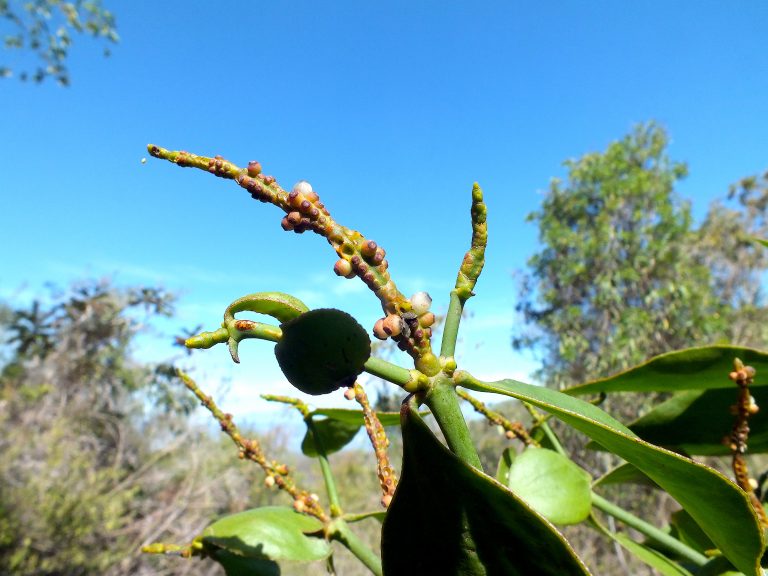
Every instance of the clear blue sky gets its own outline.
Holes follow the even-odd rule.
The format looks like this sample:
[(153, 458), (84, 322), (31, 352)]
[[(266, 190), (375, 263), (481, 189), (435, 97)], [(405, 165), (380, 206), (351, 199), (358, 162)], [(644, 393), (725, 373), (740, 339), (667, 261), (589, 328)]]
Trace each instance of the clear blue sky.
[[(487, 263), (460, 348), (463, 366), (486, 378), (507, 375), (524, 377), (536, 364), (509, 349), (516, 293), (512, 275), (537, 248), (537, 231), (524, 217), (538, 206), (551, 177), (563, 174), (562, 160), (603, 148), (641, 122), (654, 119), (666, 126), (672, 137), (671, 156), (689, 163), (691, 174), (678, 191), (693, 202), (697, 216), (734, 181), (768, 168), (768, 3), (760, 1), (398, 2), (105, 2), (116, 14), (121, 41), (107, 60), (91, 40), (77, 37), (70, 61), (72, 88), (0, 80), (0, 247), (0, 298), (16, 302), (45, 293), (45, 281), (62, 285), (81, 277), (112, 276), (119, 284), (157, 283), (180, 293), (177, 321), (163, 330), (199, 324), (215, 329), (228, 302), (248, 292), (277, 290), (294, 293), (313, 307), (337, 306), (353, 312), (369, 328), (380, 314), (377, 301), (362, 285), (333, 276), (334, 255), (322, 237), (283, 233), (278, 208), (256, 203), (232, 183), (145, 157), (147, 142), (208, 155), (220, 154), (242, 165), (255, 158), (285, 187), (307, 178), (339, 222), (360, 230), (387, 248), (392, 274), (404, 293), (427, 289), (443, 311), (469, 236), (469, 193), (475, 179), (483, 186), (490, 212)], [(229, 378), (238, 410), (261, 411), (252, 399), (281, 380), (267, 343), (249, 342), (242, 346), (242, 365), (233, 367), (221, 347), (183, 361), (209, 379)], [(161, 358), (173, 353), (159, 334), (136, 352), (144, 358)]]

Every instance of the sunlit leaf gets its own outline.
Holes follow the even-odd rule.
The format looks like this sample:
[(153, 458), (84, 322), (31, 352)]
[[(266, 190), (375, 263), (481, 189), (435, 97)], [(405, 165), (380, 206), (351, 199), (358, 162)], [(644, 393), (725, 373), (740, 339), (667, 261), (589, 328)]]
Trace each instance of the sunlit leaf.
[[(307, 562), (326, 558), (331, 552), (330, 544), (322, 537), (323, 524), (315, 518), (297, 513), (292, 508), (282, 507), (262, 507), (223, 517), (206, 528), (202, 535), (203, 544), (228, 551), (233, 554), (244, 557), (277, 561), (284, 560)], [(307, 536), (311, 533), (319, 533), (320, 537)]]
[(576, 524), (586, 519), (591, 511), (591, 478), (589, 474), (565, 456), (551, 450), (540, 448), (528, 448), (512, 462), (508, 475), (508, 486), (513, 492), (546, 518), (556, 524)]
[(459, 459), (441, 444), (411, 407), (403, 405), (403, 459), (402, 476), (385, 520), (382, 535), (383, 572), (388, 576), (432, 574), (444, 576), (506, 575), (511, 576), (567, 576), (588, 574), (586, 569), (556, 529), (502, 485)]
[(640, 365), (610, 377), (565, 389), (565, 393), (572, 395), (594, 394), (604, 392), (633, 391), (637, 392), (698, 390), (736, 387), (727, 375), (733, 370), (733, 358), (739, 358), (746, 364), (758, 370), (754, 385), (758, 387), (768, 385), (768, 352), (747, 348), (721, 345), (691, 348), (659, 355)]
[(335, 390), (342, 386), (351, 386), (361, 372), (371, 353), (370, 340), (365, 329), (349, 314), (335, 309), (316, 309), (303, 314), (292, 320), (281, 325), (282, 337), (274, 349), (280, 367), (289, 382), (303, 392), (314, 395), (326, 394)]
[(360, 428), (360, 424), (350, 424), (339, 420), (331, 419), (317, 420), (313, 422), (313, 430), (307, 429), (301, 444), (301, 449), (304, 455), (311, 457), (316, 457), (318, 453), (316, 446), (316, 438), (319, 438), (322, 447), (326, 454), (331, 454), (340, 450), (353, 440)]
[(494, 382), (481, 382), (462, 374), (456, 375), (465, 387), (482, 392), (493, 392), (513, 397), (532, 404), (549, 412), (566, 423), (586, 434), (604, 447), (638, 468), (676, 499), (731, 562), (749, 576), (757, 576), (764, 543), (763, 534), (754, 511), (745, 493), (732, 482), (714, 470), (686, 458), (643, 441), (622, 424), (595, 406), (557, 391), (510, 380)]

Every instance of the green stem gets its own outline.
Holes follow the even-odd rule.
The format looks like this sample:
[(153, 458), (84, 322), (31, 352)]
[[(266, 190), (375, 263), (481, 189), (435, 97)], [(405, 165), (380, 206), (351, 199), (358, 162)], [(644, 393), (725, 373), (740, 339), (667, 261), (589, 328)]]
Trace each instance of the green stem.
[(326, 451), (319, 436), (314, 422), (311, 416), (306, 416), (305, 421), (307, 427), (312, 434), (313, 441), (317, 452), (321, 470), (329, 500), (331, 517), (336, 518), (342, 515), (342, 511), (338, 492), (328, 458)]
[(407, 369), (391, 363), (379, 358), (371, 357), (364, 363), (364, 370), (373, 375), (403, 387), (412, 383), (413, 379), (411, 372)]
[(433, 386), (423, 401), (430, 409), (442, 432), (452, 452), (465, 462), (482, 471), (482, 466), (461, 410), (455, 388), (452, 381), (445, 377), (435, 377)]
[(668, 550), (677, 554), (698, 566), (702, 566), (710, 560), (702, 554), (686, 545), (680, 541), (654, 526), (637, 517), (593, 492), (592, 495), (592, 503), (595, 507), (619, 520), (662, 545)]
[(383, 576), (381, 560), (367, 545), (360, 540), (343, 520), (339, 518), (333, 522), (330, 537), (343, 545), (365, 565), (371, 572), (377, 576)]
[(450, 294), (449, 308), (446, 315), (443, 332), (441, 347), (441, 356), (446, 358), (454, 356), (458, 334), (459, 326), (463, 310), (465, 300), (461, 299), (456, 288)]

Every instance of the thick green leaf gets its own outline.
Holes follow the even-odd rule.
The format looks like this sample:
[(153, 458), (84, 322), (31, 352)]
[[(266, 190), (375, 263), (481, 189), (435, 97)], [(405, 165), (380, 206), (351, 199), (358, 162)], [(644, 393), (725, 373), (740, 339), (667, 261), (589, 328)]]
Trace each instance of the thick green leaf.
[[(359, 426), (364, 426), (363, 410), (332, 408), (320, 408), (311, 412), (310, 415), (318, 415), (350, 424), (356, 424)], [(400, 416), (399, 412), (376, 412), (378, 418), (383, 426), (398, 426), (400, 423)], [(430, 412), (424, 412), (421, 414), (427, 414)]]
[(226, 576), (280, 576), (281, 572), (279, 565), (273, 561), (264, 559), (250, 558), (231, 553), (226, 550), (211, 547), (208, 552), (211, 558), (218, 562), (224, 569)]
[(202, 534), (203, 545), (223, 549), (237, 555), (251, 558), (271, 560), (287, 560), (305, 562), (326, 558), (332, 552), (329, 543), (321, 537), (311, 537), (306, 534), (320, 532), (324, 529), (322, 523), (315, 518), (297, 513), (292, 508), (282, 507), (262, 507), (224, 517), (207, 527)]
[(340, 450), (353, 440), (360, 428), (360, 424), (350, 424), (339, 420), (327, 419), (313, 421), (313, 430), (307, 429), (306, 433), (301, 444), (301, 449), (304, 455), (311, 457), (319, 456), (316, 448), (315, 433), (319, 439), (324, 451), (328, 455)]
[(758, 243), (766, 247), (768, 247), (768, 240), (762, 238), (754, 237), (753, 236), (753, 240)]
[(605, 392), (634, 391), (638, 392), (696, 390), (724, 388), (735, 388), (734, 384), (727, 376), (732, 371), (734, 358), (738, 357), (747, 365), (753, 366), (757, 372), (754, 386), (768, 386), (768, 353), (754, 349), (721, 345), (685, 349), (656, 356), (645, 363), (613, 376), (566, 389), (564, 392), (571, 395), (591, 394)]
[(489, 383), (477, 381), (465, 373), (457, 373), (456, 377), (464, 386), (477, 391), (499, 393), (528, 402), (549, 412), (566, 423), (586, 434), (606, 448), (640, 469), (681, 504), (723, 553), (741, 570), (750, 576), (758, 575), (760, 557), (764, 548), (764, 538), (754, 511), (745, 493), (732, 482), (714, 470), (674, 453), (643, 441), (622, 424), (597, 407), (557, 391), (510, 380)]
[(528, 448), (513, 461), (509, 472), (507, 486), (517, 495), (543, 516), (555, 524), (575, 524), (587, 519), (591, 511), (591, 478), (588, 473), (566, 457), (554, 451), (540, 448)]
[(593, 488), (605, 485), (625, 483), (639, 484), (658, 488), (658, 486), (646, 475), (631, 464), (624, 463), (611, 470), (596, 480), (593, 484)]
[[(729, 408), (736, 402), (738, 391), (735, 385), (731, 389), (693, 390), (677, 393), (628, 426), (646, 441), (688, 454), (709, 455), (722, 455), (729, 454), (731, 450), (722, 441), (730, 435), (734, 420)], [(749, 452), (754, 453), (768, 451), (768, 420), (762, 412), (750, 419)], [(758, 406), (768, 409), (768, 387), (755, 387), (750, 390)]]
[(555, 575), (564, 576), (589, 574), (586, 569), (555, 528), (501, 484), (460, 460), (439, 442), (409, 404), (403, 404), (403, 457), (402, 476), (384, 522), (382, 536), (382, 558), (385, 576), (401, 576), (433, 574), (443, 576), (503, 575), (508, 576)]
[(352, 385), (370, 356), (370, 340), (365, 329), (349, 314), (335, 309), (317, 309), (305, 313), (281, 325), (282, 336), (274, 349), (280, 368), (290, 383), (303, 392), (314, 395), (326, 394), (344, 386)]

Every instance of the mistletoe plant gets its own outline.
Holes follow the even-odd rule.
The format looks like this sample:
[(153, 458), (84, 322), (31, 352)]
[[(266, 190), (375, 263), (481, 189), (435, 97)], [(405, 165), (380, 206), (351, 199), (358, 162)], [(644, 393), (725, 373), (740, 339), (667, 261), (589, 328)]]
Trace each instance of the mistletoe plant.
[[(372, 356), (368, 332), (346, 313), (331, 309), (309, 310), (300, 300), (286, 294), (265, 292), (245, 296), (228, 305), (220, 328), (188, 338), (188, 348), (208, 348), (224, 342), (237, 363), (239, 342), (252, 338), (275, 342), (275, 357), (289, 383), (309, 395), (327, 394), (343, 387), (362, 409), (311, 409), (299, 399), (265, 395), (266, 400), (288, 403), (299, 411), (308, 429), (301, 450), (318, 460), (325, 483), (327, 503), (297, 486), (286, 466), (266, 456), (257, 440), (243, 438), (232, 419), (184, 373), (182, 378), (236, 444), (241, 456), (263, 467), (267, 486), (277, 486), (293, 498), (293, 507), (258, 508), (216, 520), (187, 546), (152, 544), (145, 551), (212, 558), (231, 575), (279, 574), (281, 562), (325, 560), (332, 571), (332, 542), (345, 546), (375, 575), (584, 575), (590, 572), (554, 525), (586, 522), (664, 575), (761, 574), (766, 520), (760, 499), (761, 489), (748, 474), (744, 457), (750, 428), (746, 421), (757, 413), (757, 402), (768, 399), (768, 380), (756, 381), (755, 372), (768, 373), (768, 354), (724, 345), (669, 353), (619, 375), (561, 392), (508, 379), (487, 383), (458, 368), (454, 355), (461, 315), (482, 270), (487, 239), (486, 208), (480, 186), (473, 185), (471, 209), (472, 236), (450, 296), (439, 352), (433, 349), (431, 299), (424, 293), (404, 296), (389, 275), (385, 249), (358, 232), (336, 222), (311, 186), (302, 180), (287, 192), (254, 161), (242, 168), (218, 156), (211, 158), (149, 145), (149, 154), (181, 166), (197, 168), (233, 181), (260, 202), (272, 204), (283, 210), (282, 229), (299, 233), (310, 231), (324, 236), (338, 257), (333, 269), (338, 276), (361, 279), (379, 299), (384, 316), (371, 328), (376, 339), (391, 339), (414, 360), (411, 369)], [(384, 511), (345, 513), (327, 456), (345, 446), (363, 425), (375, 450)], [(665, 491), (680, 504), (667, 529), (656, 528), (599, 495), (602, 485), (638, 481)], [(553, 415), (626, 463), (595, 480), (568, 457), (546, 420)], [(462, 399), (523, 444), (521, 450), (505, 449), (494, 477), (484, 471), (461, 410)], [(628, 427), (578, 395), (619, 392), (669, 391), (669, 399)], [(362, 372), (384, 379), (408, 393), (399, 415), (373, 411), (357, 378)], [(532, 415), (530, 425), (510, 421), (470, 395), (470, 390), (519, 399)], [(383, 519), (380, 556), (357, 537), (350, 525), (369, 516)], [(384, 426), (399, 422), (402, 428), (403, 456), (400, 482), (389, 463)], [(731, 453), (736, 483), (688, 455)], [(633, 528), (641, 539), (607, 530), (594, 513), (595, 508)], [(752, 418), (753, 449), (768, 450), (768, 423)], [(244, 310), (270, 316), (276, 324), (236, 317)], [(448, 447), (438, 440), (421, 416), (433, 417)]]

